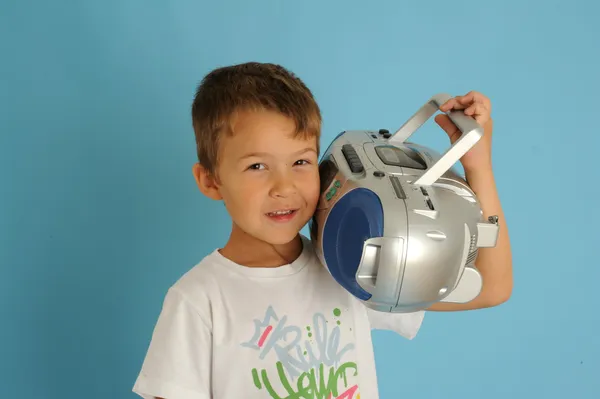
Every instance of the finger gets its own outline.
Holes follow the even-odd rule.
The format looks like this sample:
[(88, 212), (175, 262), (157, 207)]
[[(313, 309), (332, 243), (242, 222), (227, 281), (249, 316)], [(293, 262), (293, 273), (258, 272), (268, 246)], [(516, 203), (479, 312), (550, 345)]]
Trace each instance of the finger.
[(451, 142), (452, 143), (457, 140), (461, 133), (457, 126), (453, 123), (447, 115), (443, 114), (438, 114), (434, 119), (439, 126), (446, 132)]
[(475, 103), (481, 104), (487, 109), (488, 113), (491, 113), (491, 102), (487, 97), (480, 93), (476, 91), (471, 91), (466, 94), (462, 96), (457, 96), (450, 99), (440, 106), (440, 110), (443, 112), (447, 112), (453, 109), (456, 110), (467, 109)]
[(460, 97), (455, 97), (449, 100), (441, 106), (440, 105), (440, 110), (443, 112), (447, 112), (453, 110), (460, 110), (465, 108), (467, 106), (465, 105), (460, 102), (462, 97), (458, 96)]
[(483, 115), (488, 112), (487, 111), (486, 107), (481, 103), (473, 103), (466, 108), (464, 112), (466, 115), (473, 116), (479, 115)]
[(445, 103), (443, 109), (441, 106), (440, 109), (445, 112), (452, 109), (459, 110), (467, 108), (470, 104), (474, 102), (474, 98), (475, 92), (470, 92), (463, 96), (456, 96), (449, 100)]
[(469, 92), (463, 96), (460, 96), (460, 98), (459, 102), (464, 105), (467, 105), (472, 103), (475, 102), (477, 97), (478, 93), (474, 91), (471, 91)]
[(441, 111), (444, 112), (448, 111), (454, 107), (457, 102), (457, 99), (455, 98), (451, 98), (441, 105), (440, 108)]
[(463, 95), (460, 102), (464, 104), (471, 103), (480, 103), (484, 105), (487, 109), (487, 110), (491, 112), (491, 102), (489, 98), (481, 93), (476, 91), (471, 91), (464, 96)]
[(461, 105), (455, 105), (453, 109), (465, 109), (465, 113), (468, 115), (483, 115), (486, 113), (490, 114), (489, 108), (490, 104), (489, 101), (486, 101), (486, 97), (481, 95), (481, 96), (476, 92), (471, 92), (464, 96), (457, 97), (457, 102)]
[(465, 114), (474, 118), (478, 123), (483, 124), (489, 119), (490, 115), (489, 111), (484, 104), (476, 102), (467, 107), (464, 112)]

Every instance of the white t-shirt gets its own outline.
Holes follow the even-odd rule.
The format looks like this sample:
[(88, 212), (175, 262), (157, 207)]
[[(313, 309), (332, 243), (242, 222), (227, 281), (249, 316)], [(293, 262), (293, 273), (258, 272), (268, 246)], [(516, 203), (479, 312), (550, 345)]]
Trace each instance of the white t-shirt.
[(227, 259), (215, 250), (179, 279), (168, 291), (144, 361), (133, 391), (144, 398), (189, 399), (315, 398), (374, 399), (379, 398), (371, 334), (371, 328), (392, 330), (409, 339), (415, 336), (422, 323), (424, 312), (405, 314), (391, 314), (372, 311), (338, 284), (318, 260), (308, 239), (303, 237), (304, 248), (299, 258), (290, 264), (273, 268), (254, 268), (241, 266)]

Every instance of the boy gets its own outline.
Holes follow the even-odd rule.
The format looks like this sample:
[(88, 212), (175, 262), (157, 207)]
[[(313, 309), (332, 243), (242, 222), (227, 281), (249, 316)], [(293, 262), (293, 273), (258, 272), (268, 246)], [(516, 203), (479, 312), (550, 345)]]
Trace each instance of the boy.
[[(216, 249), (177, 281), (168, 291), (143, 365), (133, 390), (144, 398), (186, 399), (219, 398), (378, 398), (370, 329), (375, 328), (392, 330), (409, 339), (415, 337), (425, 313), (389, 314), (371, 311), (339, 286), (318, 261), (312, 250), (310, 241), (298, 233), (314, 213), (320, 192), (318, 161), (321, 117), (319, 108), (304, 83), (280, 65), (247, 63), (216, 69), (207, 75), (199, 87), (191, 110), (199, 161), (192, 169), (198, 186), (203, 195), (223, 202), (233, 221), (229, 240), (222, 248)], [(495, 306), (507, 300), (512, 288), (511, 262), (507, 231), (494, 183), (491, 168), (491, 125), (489, 99), (473, 92), (449, 101), (442, 110), (463, 109), (485, 126), (485, 136), (462, 160), (468, 179), (481, 201), (485, 215), (498, 214), (502, 231), (496, 247), (482, 250), (477, 261), (486, 286), (478, 298), (466, 305), (438, 304), (430, 310), (461, 310)], [(452, 140), (456, 139), (454, 126), (444, 114), (435, 118)]]

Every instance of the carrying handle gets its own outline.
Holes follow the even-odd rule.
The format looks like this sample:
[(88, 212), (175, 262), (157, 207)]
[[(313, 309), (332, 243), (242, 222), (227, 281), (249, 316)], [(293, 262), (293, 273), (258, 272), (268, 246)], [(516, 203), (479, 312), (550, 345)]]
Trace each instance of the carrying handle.
[[(429, 169), (414, 182), (415, 185), (431, 185), (437, 180), (458, 161), (469, 150), (476, 144), (483, 135), (484, 130), (476, 120), (469, 116), (464, 114), (464, 110), (454, 110), (446, 113), (450, 119), (458, 128), (461, 132), (461, 136), (442, 155), (439, 160), (432, 165)], [(399, 143), (403, 143), (431, 117), (438, 111), (443, 104), (452, 98), (449, 94), (441, 93), (434, 96), (424, 105), (403, 125), (392, 135), (389, 140), (390, 144)]]

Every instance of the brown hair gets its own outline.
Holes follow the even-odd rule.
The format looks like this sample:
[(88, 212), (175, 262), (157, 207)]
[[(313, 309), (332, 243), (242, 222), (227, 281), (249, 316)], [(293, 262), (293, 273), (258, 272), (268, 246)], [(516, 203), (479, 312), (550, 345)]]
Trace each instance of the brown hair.
[(296, 137), (307, 138), (316, 137), (318, 148), (321, 131), (321, 115), (320, 110), (311, 92), (303, 82), (290, 71), (279, 65), (268, 63), (249, 62), (215, 69), (205, 76), (198, 87), (192, 107), (192, 119), (199, 163), (215, 177), (218, 160), (220, 138), (223, 133), (233, 134), (231, 123), (234, 113), (243, 110), (266, 110), (279, 112), (291, 118), (296, 124)]

